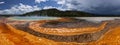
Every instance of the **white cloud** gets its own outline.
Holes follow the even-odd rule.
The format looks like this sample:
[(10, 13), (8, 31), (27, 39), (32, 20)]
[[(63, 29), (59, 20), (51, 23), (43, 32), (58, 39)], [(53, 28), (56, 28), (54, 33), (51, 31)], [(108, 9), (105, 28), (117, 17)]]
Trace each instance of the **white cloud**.
[(58, 2), (56, 3), (58, 4), (65, 4), (66, 2), (66, 0), (53, 0)]
[(47, 0), (35, 0), (36, 3), (39, 3), (49, 1)]
[(56, 7), (50, 6), (46, 6), (42, 9), (53, 9), (53, 8), (64, 11), (68, 9), (65, 9), (61, 7)]
[(103, 13), (107, 14), (110, 13), (108, 14), (112, 13), (116, 13), (117, 11), (117, 14), (119, 10), (119, 14), (120, 13), (119, 9), (120, 11), (120, 0), (54, 0), (58, 3), (56, 4), (60, 4), (67, 8), (67, 9), (76, 10), (84, 11), (96, 13)]
[(0, 2), (0, 4), (4, 4), (6, 2)]
[(0, 14), (22, 14), (27, 12), (36, 11), (34, 10), (39, 10), (41, 9), (37, 6), (35, 6), (25, 5), (21, 3), (18, 5), (16, 5), (10, 8), (11, 9), (0, 10)]
[(57, 7), (50, 6), (46, 6), (42, 9), (48, 9), (55, 8)]

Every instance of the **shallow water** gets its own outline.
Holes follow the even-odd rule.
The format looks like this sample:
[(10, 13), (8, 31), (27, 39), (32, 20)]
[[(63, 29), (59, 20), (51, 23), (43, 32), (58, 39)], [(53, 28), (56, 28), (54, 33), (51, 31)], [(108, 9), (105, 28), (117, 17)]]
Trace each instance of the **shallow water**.
[(58, 17), (51, 17), (39, 16), (27, 16), (23, 17), (11, 17), (7, 19), (16, 20), (22, 20), (31, 21), (44, 20), (52, 20), (61, 19)]
[[(11, 17), (7, 19), (16, 20), (22, 20), (31, 21), (44, 20), (53, 20), (60, 19), (60, 17), (52, 17), (40, 16), (27, 16), (23, 17)], [(120, 17), (73, 17), (79, 19), (84, 19), (88, 21), (97, 22), (106, 21), (104, 20), (109, 20), (120, 19)]]

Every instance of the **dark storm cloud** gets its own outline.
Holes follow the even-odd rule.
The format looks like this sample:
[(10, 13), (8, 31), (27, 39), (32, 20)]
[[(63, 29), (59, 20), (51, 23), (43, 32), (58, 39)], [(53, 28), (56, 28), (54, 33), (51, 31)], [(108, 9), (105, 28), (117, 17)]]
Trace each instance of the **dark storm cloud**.
[[(64, 2), (62, 5), (66, 6), (67, 8), (72, 10), (86, 11), (86, 12), (90, 12), (90, 13), (97, 13), (97, 14), (120, 14), (120, 0), (58, 0), (58, 2), (63, 1)], [(65, 2), (64, 1), (65, 1)]]

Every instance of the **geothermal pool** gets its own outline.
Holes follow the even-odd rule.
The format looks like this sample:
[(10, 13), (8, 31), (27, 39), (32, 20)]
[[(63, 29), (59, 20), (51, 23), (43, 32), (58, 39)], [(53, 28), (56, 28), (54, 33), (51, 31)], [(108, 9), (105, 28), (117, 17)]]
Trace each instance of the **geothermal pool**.
[(9, 17), (8, 19), (12, 20), (21, 21), (32, 21), (45, 20), (56, 20), (61, 18), (59, 17), (51, 17), (39, 16), (27, 16), (23, 17)]
[[(61, 18), (59, 17), (51, 17), (39, 16), (27, 16), (23, 17), (9, 17), (8, 19), (12, 20), (21, 21), (32, 21), (45, 20), (56, 20)], [(120, 17), (72, 17), (75, 18), (80, 19), (84, 19), (88, 21), (97, 22), (106, 21), (104, 20), (109, 20), (120, 19)]]

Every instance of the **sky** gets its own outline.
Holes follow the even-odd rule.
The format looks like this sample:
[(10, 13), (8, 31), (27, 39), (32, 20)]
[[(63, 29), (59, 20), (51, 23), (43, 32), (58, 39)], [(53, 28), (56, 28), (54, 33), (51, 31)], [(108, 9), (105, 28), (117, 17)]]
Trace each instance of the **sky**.
[(120, 0), (0, 0), (0, 14), (22, 14), (33, 11), (45, 9), (55, 8), (59, 10), (65, 11), (66, 10), (71, 10), (82, 11), (90, 13), (99, 14), (120, 14)]

